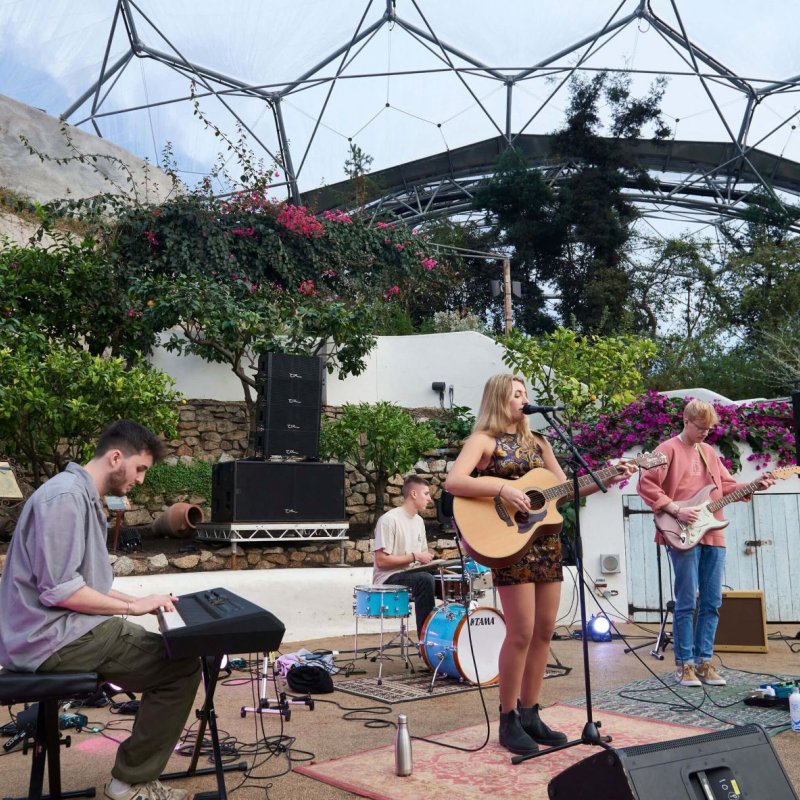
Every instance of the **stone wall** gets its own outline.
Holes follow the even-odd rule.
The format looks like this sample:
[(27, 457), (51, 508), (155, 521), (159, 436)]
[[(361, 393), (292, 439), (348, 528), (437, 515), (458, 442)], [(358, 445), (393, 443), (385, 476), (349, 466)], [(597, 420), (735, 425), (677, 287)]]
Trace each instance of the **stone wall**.
[[(179, 408), (178, 439), (166, 442), (168, 461), (200, 459), (214, 463), (244, 457), (247, 451), (248, 435), (244, 403), (204, 400), (189, 400)], [(375, 503), (375, 497), (364, 477), (347, 464), (345, 470), (346, 519), (354, 526), (368, 526)], [(436, 500), (456, 451), (443, 450), (424, 455), (415, 465), (413, 471), (430, 482), (432, 497)], [(148, 524), (165, 508), (164, 498), (156, 496), (126, 513), (124, 523), (129, 526)], [(397, 475), (390, 479), (384, 499), (384, 508), (388, 509), (402, 502), (401, 495), (403, 476)], [(206, 520), (210, 519), (210, 498), (180, 496), (169, 499), (173, 502), (183, 501), (199, 504), (203, 509)], [(421, 514), (429, 523), (437, 520), (436, 508), (432, 506)], [(332, 407), (324, 407), (324, 413), (335, 418), (339, 410)], [(423, 418), (428, 409), (419, 409), (410, 411), (416, 418)]]
[[(262, 569), (343, 565), (352, 566), (371, 566), (374, 560), (371, 552), (372, 528), (370, 520), (376, 497), (362, 476), (348, 465), (345, 471), (346, 516), (351, 526), (348, 539), (332, 542), (268, 544), (258, 543), (239, 545), (235, 558), (230, 546), (215, 549), (202, 541), (196, 544), (197, 552), (158, 553), (158, 543), (148, 540), (146, 548), (149, 552), (112, 556), (114, 571), (117, 576), (148, 574), (170, 571), (210, 571), (222, 569)], [(179, 409), (179, 438), (166, 443), (169, 462), (199, 460), (215, 462), (245, 457), (248, 441), (244, 403), (207, 400), (189, 400)], [(429, 481), (433, 498), (437, 499), (456, 451), (441, 451), (425, 455), (414, 466), (414, 472)], [(429, 545), (438, 558), (451, 558), (456, 556), (455, 542), (438, 523), (436, 507), (421, 512), (428, 529)], [(122, 525), (130, 527), (149, 525), (166, 507), (166, 497), (154, 496), (125, 512)], [(403, 476), (397, 475), (390, 479), (384, 501), (385, 510), (400, 504)], [(169, 497), (170, 502), (184, 501), (200, 505), (206, 520), (210, 520), (210, 498), (194, 496)], [(324, 412), (335, 417), (339, 409), (327, 407)], [(426, 409), (412, 412), (418, 418), (424, 416)]]

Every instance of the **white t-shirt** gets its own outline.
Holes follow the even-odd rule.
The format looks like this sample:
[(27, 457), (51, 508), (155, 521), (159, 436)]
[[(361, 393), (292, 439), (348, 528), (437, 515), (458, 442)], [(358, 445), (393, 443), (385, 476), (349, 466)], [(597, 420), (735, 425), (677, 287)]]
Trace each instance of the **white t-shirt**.
[[(405, 555), (428, 550), (424, 521), (419, 514), (409, 515), (402, 506), (398, 506), (383, 514), (379, 519), (376, 525), (373, 551), (381, 550), (390, 555)], [(380, 570), (375, 562), (373, 569), (373, 585), (388, 583), (390, 576), (404, 570), (397, 568), (386, 570)]]

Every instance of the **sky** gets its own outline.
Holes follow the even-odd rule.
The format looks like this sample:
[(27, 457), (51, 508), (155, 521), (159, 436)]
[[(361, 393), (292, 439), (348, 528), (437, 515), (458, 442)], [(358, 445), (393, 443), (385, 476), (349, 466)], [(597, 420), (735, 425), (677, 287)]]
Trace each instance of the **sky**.
[[(579, 62), (589, 76), (604, 68), (649, 70), (634, 78), (634, 89), (644, 92), (656, 76), (669, 70), (685, 73), (671, 76), (661, 109), (677, 140), (728, 141), (739, 132), (747, 96), (710, 76), (705, 84), (691, 73), (691, 56), (645, 23), (637, 22), (556, 59), (552, 57), (636, 9), (639, 0), (451, 0), (396, 0), (389, 4), (408, 25), (433, 34), (429, 43), (400, 22), (385, 25), (348, 50), (350, 37), (382, 19), (387, 0), (295, 0), (291, 3), (268, 0), (169, 0), (137, 0), (129, 5), (140, 41), (181, 63), (185, 60), (262, 87), (268, 93), (284, 91), (305, 74), (319, 81), (300, 83), (281, 100), (280, 107), (301, 191), (345, 179), (344, 164), (351, 142), (371, 156), (373, 171), (497, 136), (505, 126), (508, 96), (504, 78), (547, 60), (551, 67), (516, 83), (512, 92), (511, 127), (514, 132), (551, 133), (561, 122), (569, 95), (563, 80)], [(189, 76), (148, 58), (134, 58), (100, 93), (96, 124), (104, 137), (157, 164), (169, 142), (181, 175), (189, 183), (208, 173), (218, 155), (229, 158), (224, 140), (213, 133), (214, 125), (235, 139), (234, 111), (250, 130), (249, 141), (267, 165), (279, 150), (274, 108), (260, 96), (201, 96), (194, 114)], [(0, 0), (0, 93), (56, 115), (64, 113), (98, 78), (110, 38), (108, 63), (113, 64), (130, 49), (120, 20), (111, 39), (116, 0)], [(751, 80), (754, 88), (800, 75), (800, 4), (776, 0), (676, 0), (677, 16), (671, 0), (652, 0), (653, 11), (736, 74)], [(793, 89), (760, 100), (747, 141), (769, 152), (800, 162), (800, 136), (795, 125), (800, 99)], [(68, 118), (91, 131), (92, 97)], [(470, 58), (493, 70), (458, 74), (451, 67), (467, 67)], [(443, 41), (465, 55), (445, 54), (439, 45)], [(346, 48), (327, 65), (314, 69), (340, 48)]]

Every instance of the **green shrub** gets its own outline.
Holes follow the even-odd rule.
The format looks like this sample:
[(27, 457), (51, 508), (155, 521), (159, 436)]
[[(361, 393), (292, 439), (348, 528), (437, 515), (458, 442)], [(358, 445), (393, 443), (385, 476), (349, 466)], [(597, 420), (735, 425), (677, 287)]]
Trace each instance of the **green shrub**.
[(173, 502), (182, 497), (196, 496), (205, 498), (210, 502), (211, 494), (212, 465), (206, 461), (196, 460), (187, 464), (180, 462), (173, 465), (164, 463), (153, 466), (147, 473), (144, 484), (136, 486), (130, 493), (130, 499), (134, 502), (141, 502), (150, 497), (162, 495), (166, 503)]

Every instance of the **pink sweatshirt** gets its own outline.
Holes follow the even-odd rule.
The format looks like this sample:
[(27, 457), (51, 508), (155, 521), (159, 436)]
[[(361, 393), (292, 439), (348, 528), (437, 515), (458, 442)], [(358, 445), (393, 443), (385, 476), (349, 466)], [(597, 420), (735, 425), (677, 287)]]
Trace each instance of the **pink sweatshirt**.
[[(677, 435), (659, 445), (655, 451), (666, 454), (668, 461), (666, 465), (639, 473), (637, 492), (656, 513), (672, 502), (686, 500), (707, 485), (714, 484), (715, 488), (710, 495), (710, 499), (718, 499), (729, 494), (745, 484), (734, 480), (714, 449), (706, 443), (700, 444), (714, 478), (709, 472), (700, 455), (694, 447), (685, 443)], [(724, 528), (707, 532), (701, 541), (704, 545), (725, 546)], [(656, 531), (655, 542), (665, 544), (663, 537)], [(721, 508), (713, 515), (719, 519), (724, 519)]]

